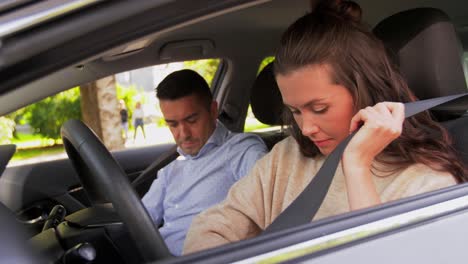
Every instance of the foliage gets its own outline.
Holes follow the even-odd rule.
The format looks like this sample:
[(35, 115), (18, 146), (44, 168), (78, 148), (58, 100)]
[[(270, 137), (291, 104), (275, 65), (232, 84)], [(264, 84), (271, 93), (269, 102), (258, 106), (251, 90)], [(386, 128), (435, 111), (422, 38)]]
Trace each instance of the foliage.
[(23, 118), (22, 118), (25, 112), (26, 108), (23, 108), (16, 111), (6, 115), (5, 117), (13, 121), (13, 128), (12, 133), (13, 139), (17, 139), (18, 138), (16, 128), (16, 126), (20, 124), (24, 124)]
[(13, 136), (13, 132), (15, 124), (15, 122), (9, 118), (7, 117), (0, 117), (0, 144), (6, 144), (10, 143)]
[(246, 120), (246, 122), (244, 126), (244, 132), (254, 132), (257, 130), (265, 128), (269, 128), (272, 126), (265, 124), (264, 124), (255, 119), (251, 120)]
[(34, 134), (21, 132), (17, 132), (17, 136), (12, 139), (10, 143), (17, 145), (18, 150), (24, 149), (39, 148), (49, 146), (53, 146), (57, 144), (62, 144), (61, 139), (57, 140), (43, 137), (42, 135), (38, 134)]
[(219, 65), (220, 61), (219, 59), (204, 59), (206, 60), (201, 60), (185, 61), (184, 63), (184, 67), (195, 71), (205, 78), (205, 79), (210, 86), (217, 70)]
[(273, 62), (275, 58), (274, 56), (269, 56), (271, 57), (266, 57), (261, 63), (259, 67), (259, 69), (257, 73), (258, 74), (262, 71), (264, 67), (268, 65), (269, 63)]
[(260, 122), (255, 116), (252, 111), (251, 105), (249, 104), (247, 115), (244, 125), (244, 132), (251, 132), (256, 130), (259, 129), (271, 127), (270, 125)]
[[(128, 113), (128, 117), (130, 121), (131, 120), (131, 119), (136, 102), (139, 101), (142, 105), (143, 103), (144, 105), (147, 100), (146, 96), (142, 90), (137, 89), (135, 85), (125, 86), (122, 85), (118, 83), (116, 83), (117, 95), (118, 100), (123, 100), (127, 109)], [(130, 127), (132, 125), (131, 122), (129, 122)]]
[(128, 109), (130, 115), (131, 110), (135, 104), (135, 101), (134, 101), (137, 96), (138, 91), (137, 90), (134, 85), (126, 86), (121, 85), (120, 83), (116, 83), (117, 95), (118, 100), (123, 100), (125, 103), (126, 108)]
[[(39, 148), (27, 148), (21, 149), (19, 148), (15, 154), (12, 159), (12, 161), (18, 161), (25, 160), (36, 157), (41, 156), (45, 156), (54, 155), (62, 153), (64, 153), (64, 146), (60, 144), (59, 145), (47, 146), (43, 146)], [(20, 164), (22, 163), (17, 163)]]
[(60, 93), (46, 98), (36, 103), (29, 105), (24, 109), (23, 120), (31, 126), (34, 132), (48, 138), (55, 139), (60, 139), (60, 128), (64, 122), (70, 119), (81, 119), (80, 91), (78, 87), (76, 87)]

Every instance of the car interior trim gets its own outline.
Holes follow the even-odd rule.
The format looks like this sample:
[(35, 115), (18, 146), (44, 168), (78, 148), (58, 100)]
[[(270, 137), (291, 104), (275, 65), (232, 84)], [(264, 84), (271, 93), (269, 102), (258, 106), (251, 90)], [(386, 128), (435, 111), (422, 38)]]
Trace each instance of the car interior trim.
[(48, 21), (78, 10), (83, 8), (103, 1), (104, 0), (77, 0), (75, 1), (58, 1), (62, 3), (58, 4), (56, 1), (46, 1), (46, 2), (28, 7), (25, 9), (39, 10), (32, 15), (23, 16), (23, 12), (17, 15), (12, 16), (8, 16), (3, 19), (0, 19), (0, 38), (16, 33), (21, 31), (38, 25)]
[(436, 204), (404, 213), (395, 216), (361, 225), (352, 228), (327, 235), (284, 248), (243, 260), (236, 262), (237, 264), (262, 262), (273, 263), (295, 258), (313, 253), (362, 239), (381, 234), (401, 228), (405, 226), (412, 225), (450, 213), (461, 210), (468, 207), (468, 196), (457, 198)]

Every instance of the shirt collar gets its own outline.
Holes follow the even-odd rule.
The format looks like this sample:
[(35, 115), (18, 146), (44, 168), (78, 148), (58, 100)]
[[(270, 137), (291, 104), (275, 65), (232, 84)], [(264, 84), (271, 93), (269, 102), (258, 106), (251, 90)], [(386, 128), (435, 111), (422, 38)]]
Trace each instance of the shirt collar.
[(189, 155), (183, 152), (183, 151), (179, 146), (177, 149), (178, 153), (182, 156), (187, 159), (196, 159), (202, 156), (214, 148), (218, 146), (223, 144), (225, 140), (230, 133), (230, 131), (218, 120), (217, 120), (215, 129), (205, 144), (195, 156)]

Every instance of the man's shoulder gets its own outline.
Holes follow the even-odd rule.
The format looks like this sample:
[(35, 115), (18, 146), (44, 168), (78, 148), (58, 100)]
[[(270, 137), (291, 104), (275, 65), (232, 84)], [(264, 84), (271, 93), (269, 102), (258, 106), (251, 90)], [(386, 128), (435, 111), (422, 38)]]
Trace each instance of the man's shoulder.
[(235, 145), (242, 144), (243, 146), (248, 145), (255, 145), (257, 144), (265, 146), (264, 142), (261, 138), (261, 137), (255, 134), (246, 132), (248, 133), (231, 133), (231, 135), (226, 142), (227, 143), (231, 145)]

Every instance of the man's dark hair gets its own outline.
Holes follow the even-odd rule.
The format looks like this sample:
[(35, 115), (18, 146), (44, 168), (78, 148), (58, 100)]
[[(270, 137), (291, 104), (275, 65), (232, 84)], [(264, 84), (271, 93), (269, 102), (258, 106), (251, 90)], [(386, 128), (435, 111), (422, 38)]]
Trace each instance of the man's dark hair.
[(156, 91), (156, 97), (161, 100), (174, 100), (179, 99), (183, 97), (193, 95), (193, 94), (197, 95), (208, 108), (208, 110), (213, 99), (210, 88), (204, 78), (196, 72), (192, 70), (185, 69), (171, 73), (157, 86)]

